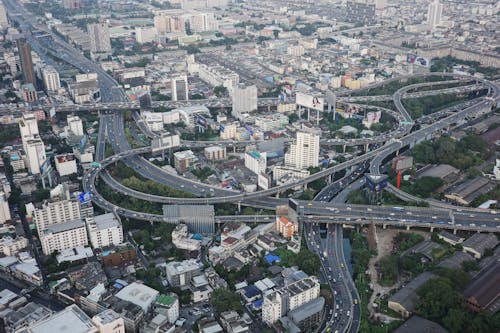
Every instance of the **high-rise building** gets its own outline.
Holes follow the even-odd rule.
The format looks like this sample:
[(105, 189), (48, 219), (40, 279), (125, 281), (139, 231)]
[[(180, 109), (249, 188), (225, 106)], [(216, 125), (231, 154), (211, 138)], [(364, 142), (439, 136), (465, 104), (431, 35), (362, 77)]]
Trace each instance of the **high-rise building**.
[(71, 200), (64, 200), (56, 201), (44, 202), (40, 208), (35, 209), (33, 216), (36, 227), (39, 233), (40, 233), (49, 226), (53, 224), (56, 224), (71, 220), (79, 219), (81, 215), (80, 206), (79, 201), (75, 199)]
[(189, 100), (189, 94), (188, 79), (186, 75), (182, 75), (182, 76), (175, 77), (171, 79), (171, 96), (172, 101)]
[(185, 32), (185, 20), (182, 12), (178, 10), (166, 10), (157, 13), (154, 17), (154, 25), (159, 35), (163, 34), (177, 32)]
[(212, 31), (217, 30), (218, 26), (217, 25), (217, 21), (213, 13), (193, 12), (185, 15), (185, 21), (188, 22), (190, 30), (193, 32), (199, 32)]
[(265, 152), (260, 153), (255, 151), (250, 151), (252, 152), (247, 152), (246, 151), (244, 161), (245, 159), (245, 167), (247, 168), (254, 173), (258, 175), (265, 172), (267, 165), (267, 153)]
[(241, 114), (256, 111), (258, 106), (257, 99), (257, 87), (254, 85), (245, 87), (240, 85), (234, 87), (232, 95), (232, 115), (237, 118), (240, 118)]
[(117, 216), (113, 213), (109, 213), (105, 214), (92, 217), (86, 219), (87, 228), (89, 237), (91, 243), (94, 248), (102, 248), (108, 246), (118, 245), (123, 243), (123, 233), (122, 226)]
[(8, 18), (6, 13), (5, 8), (2, 1), (0, 1), (0, 29), (3, 30), (9, 27), (9, 23)]
[(297, 131), (295, 141), (290, 146), (288, 151), (285, 155), (285, 166), (301, 169), (306, 169), (310, 167), (317, 167), (319, 164), (319, 148), (320, 134), (314, 129), (303, 126), (301, 130)]
[(136, 42), (140, 44), (147, 43), (157, 42), (158, 36), (158, 31), (156, 27), (136, 27), (135, 32), (135, 34)]
[(42, 78), (44, 85), (45, 89), (49, 92), (55, 92), (59, 90), (61, 86), (60, 83), (60, 79), (59, 74), (55, 68), (53, 66), (47, 65), (48, 66), (44, 66), (41, 70)]
[(109, 30), (107, 23), (94, 23), (87, 25), (87, 29), (90, 38), (91, 52), (112, 52)]
[(22, 74), (23, 76), (23, 80), (25, 84), (32, 83), (36, 87), (36, 79), (31, 52), (31, 48), (29, 44), (26, 39), (22, 38), (17, 40), (17, 45), (20, 61)]
[(87, 231), (84, 220), (79, 219), (69, 221), (50, 225), (39, 234), (40, 241), (42, 246), (42, 250), (45, 255), (49, 255), (56, 251), (60, 252), (64, 250), (88, 245), (88, 240)]
[(30, 173), (35, 175), (41, 173), (41, 167), (46, 160), (47, 159), (45, 150), (45, 146), (43, 142), (40, 138), (33, 138), (27, 140), (24, 149), (26, 154), (26, 158), (25, 163)]
[(441, 22), (441, 18), (443, 9), (443, 5), (438, 1), (440, 0), (434, 0), (433, 2), (429, 4), (428, 9), (427, 20), (427, 24), (431, 30), (435, 29)]
[(307, 277), (297, 281), (264, 296), (264, 300), (262, 308), (262, 319), (265, 323), (270, 324), (277, 322), (280, 318), (284, 316), (289, 312), (319, 297), (320, 289), (320, 285), (318, 279), (315, 277)]
[(0, 224), (4, 224), (6, 222), (11, 220), (11, 218), (9, 206), (6, 195), (3, 191), (0, 191)]
[(36, 92), (35, 86), (31, 83), (27, 83), (22, 86), (22, 92), (23, 100), (28, 103), (37, 101), (38, 99), (37, 90)]
[(67, 135), (79, 136), (83, 136), (84, 134), (82, 120), (77, 116), (68, 116), (67, 119)]
[(62, 3), (64, 8), (67, 9), (72, 9), (70, 10), (82, 8), (82, 0), (63, 0)]
[(353, 23), (365, 25), (374, 25), (376, 22), (376, 2), (373, 0), (351, 0), (347, 2), (347, 11), (344, 19), (348, 22)]
[(19, 125), (21, 137), (23, 143), (23, 147), (27, 141), (28, 140), (33, 138), (39, 136), (39, 132), (37, 123), (37, 119), (33, 113), (24, 113), (19, 123)]

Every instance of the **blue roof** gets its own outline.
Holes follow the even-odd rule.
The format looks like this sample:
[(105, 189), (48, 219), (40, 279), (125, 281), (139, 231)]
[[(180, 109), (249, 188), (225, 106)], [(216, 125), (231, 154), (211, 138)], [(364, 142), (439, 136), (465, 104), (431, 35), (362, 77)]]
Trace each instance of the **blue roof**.
[(204, 237), (200, 234), (192, 234), (194, 235), (190, 238), (197, 240), (202, 240), (203, 238)]
[(252, 303), (252, 307), (255, 309), (260, 309), (262, 307), (263, 303), (263, 298), (261, 298), (253, 302)]
[(254, 297), (260, 295), (260, 290), (256, 287), (253, 285), (249, 285), (243, 288), (245, 295), (245, 297), (249, 299)]
[(281, 260), (280, 257), (271, 253), (269, 253), (265, 255), (265, 259), (269, 264), (273, 264), (275, 262), (279, 262)]

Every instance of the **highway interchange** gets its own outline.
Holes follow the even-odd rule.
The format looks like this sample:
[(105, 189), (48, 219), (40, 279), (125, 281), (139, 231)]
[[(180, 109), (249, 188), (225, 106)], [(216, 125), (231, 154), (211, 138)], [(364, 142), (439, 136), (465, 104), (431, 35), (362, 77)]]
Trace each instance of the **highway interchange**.
[[(425, 140), (438, 131), (449, 128), (472, 115), (490, 110), (493, 104), (498, 102), (499, 90), (498, 84), (481, 80), (490, 90), (490, 96), (481, 98), (474, 104), (462, 110), (458, 110), (415, 132), (411, 132), (413, 121), (402, 105), (401, 99), (407, 92), (415, 87), (399, 89), (392, 97), (399, 113), (404, 120), (398, 123), (408, 122), (399, 133), (393, 133), (379, 142), (387, 142), (382, 146), (346, 162), (321, 171), (303, 180), (297, 182), (253, 193), (241, 193), (219, 189), (185, 179), (168, 173), (145, 160), (140, 155), (150, 152), (150, 148), (131, 149), (124, 134), (123, 113), (101, 107), (101, 119), (96, 150), (96, 160), (101, 161), (101, 166), (93, 169), (84, 176), (84, 188), (92, 192), (94, 203), (107, 210), (115, 211), (126, 217), (154, 221), (162, 221), (162, 216), (132, 211), (115, 205), (107, 201), (96, 191), (95, 182), (99, 176), (115, 190), (131, 196), (150, 201), (184, 204), (188, 203), (207, 204), (230, 202), (251, 205), (261, 208), (270, 208), (279, 204), (283, 204), (286, 200), (268, 197), (277, 193), (282, 193), (288, 189), (307, 184), (312, 181), (330, 176), (342, 170), (354, 168), (363, 163), (369, 163), (370, 172), (378, 172), (385, 159), (404, 147)], [(336, 321), (333, 315), (327, 321), (340, 331), (356, 332), (359, 326), (360, 315), (357, 292), (352, 279), (345, 269), (346, 265), (341, 242), (342, 234), (342, 224), (359, 224), (376, 223), (406, 227), (423, 226), (440, 228), (473, 230), (496, 231), (499, 225), (495, 212), (462, 209), (441, 203), (430, 203), (432, 208), (427, 209), (359, 206), (328, 202), (339, 190), (360, 175), (354, 178), (340, 180), (329, 185), (330, 189), (317, 198), (319, 202), (299, 202), (300, 219), (306, 227), (314, 231), (306, 237), (311, 247), (320, 246), (335, 254), (322, 259), (325, 276), (332, 276), (340, 286), (345, 292), (343, 319)], [(24, 27), (32, 26), (51, 35), (54, 42), (50, 45), (43, 45), (30, 35), (27, 28), (23, 28), (34, 48), (45, 49), (57, 54), (65, 61), (84, 72), (93, 71), (98, 73), (103, 103), (128, 103), (125, 94), (115, 81), (96, 64), (87, 59), (81, 54), (42, 26), (27, 20), (32, 15), (26, 12), (22, 6), (11, 0), (6, 0), (5, 4), (10, 16)], [(182, 199), (160, 197), (138, 192), (124, 187), (111, 177), (105, 168), (121, 159), (128, 165), (145, 177), (169, 186), (175, 187), (205, 198)], [(255, 220), (263, 221), (274, 217), (241, 217), (217, 217), (219, 223), (240, 219), (244, 221)], [(318, 223), (329, 223), (326, 239), (318, 239)], [(106, 139), (110, 142), (116, 154), (105, 159)], [(347, 274), (336, 275), (329, 274), (331, 269), (338, 273), (339, 268)], [(461, 77), (470, 81), (471, 77)], [(442, 76), (453, 76), (448, 73)], [(390, 191), (401, 192), (394, 189)]]

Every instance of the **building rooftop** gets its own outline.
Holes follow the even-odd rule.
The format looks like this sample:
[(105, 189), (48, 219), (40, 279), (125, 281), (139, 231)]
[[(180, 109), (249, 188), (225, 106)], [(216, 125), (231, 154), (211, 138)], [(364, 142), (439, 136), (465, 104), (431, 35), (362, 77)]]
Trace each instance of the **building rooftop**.
[(159, 294), (157, 290), (151, 288), (145, 285), (135, 282), (120, 290), (115, 296), (123, 300), (128, 301), (141, 307), (144, 312), (148, 312), (148, 310), (152, 303), (155, 301)]
[(94, 316), (94, 318), (97, 318), (99, 322), (103, 325), (105, 325), (111, 323), (121, 317), (120, 316), (120, 315), (113, 310), (112, 309), (108, 309)]
[(495, 261), (493, 265), (483, 272), (467, 286), (463, 293), (465, 298), (469, 299), (473, 298), (476, 303), (482, 308), (493, 314), (497, 312), (500, 308), (500, 261)]
[(157, 298), (156, 303), (160, 305), (165, 307), (169, 307), (173, 305), (178, 298), (176, 294), (172, 293), (168, 293), (170, 294), (162, 294)]
[(29, 333), (93, 333), (98, 331), (89, 317), (76, 305), (71, 305), (61, 311), (56, 313), (45, 319), (29, 326), (22, 332)]
[(120, 222), (114, 213), (108, 213), (100, 215), (94, 216), (94, 222), (98, 230), (102, 230), (121, 226)]
[(409, 283), (394, 294), (389, 297), (388, 301), (397, 303), (401, 305), (405, 309), (410, 312), (416, 307), (418, 300), (417, 290), (430, 279), (436, 277), (435, 275), (429, 272), (425, 272), (420, 274), (416, 277)]
[(418, 316), (413, 316), (411, 317), (399, 327), (392, 333), (412, 333), (416, 332), (423, 333), (447, 333), (449, 332), (438, 324)]
[(79, 219), (75, 219), (75, 220), (68, 221), (66, 222), (49, 225), (44, 231), (44, 233), (48, 234), (49, 233), (58, 233), (67, 231), (83, 227), (85, 227), (85, 224), (83, 220)]
[(292, 319), (294, 323), (298, 323), (318, 312), (322, 311), (325, 304), (325, 300), (323, 297), (319, 297), (296, 308), (288, 313), (288, 317)]
[(465, 248), (469, 248), (474, 250), (482, 254), (483, 254), (485, 250), (489, 248), (493, 249), (498, 245), (499, 241), (496, 235), (492, 233), (476, 233), (463, 242), (462, 245)]

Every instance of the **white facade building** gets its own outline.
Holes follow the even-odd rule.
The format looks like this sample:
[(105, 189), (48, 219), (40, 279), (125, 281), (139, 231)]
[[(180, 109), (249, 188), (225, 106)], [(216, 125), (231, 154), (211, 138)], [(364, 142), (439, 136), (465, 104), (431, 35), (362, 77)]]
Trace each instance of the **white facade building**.
[(262, 319), (265, 323), (272, 324), (278, 321), (281, 317), (285, 316), (288, 312), (293, 310), (319, 297), (320, 293), (320, 285), (318, 279), (315, 277), (308, 277), (292, 283), (282, 288), (264, 296), (264, 300), (262, 308)]
[(438, 1), (440, 0), (435, 0), (429, 4), (427, 18), (427, 24), (430, 29), (433, 30), (438, 26), (439, 26), (441, 22), (441, 18), (443, 9), (443, 5)]
[(157, 28), (153, 27), (136, 27), (135, 30), (135, 34), (136, 42), (140, 44), (149, 43), (154, 43), (158, 41), (158, 32)]
[(27, 139), (24, 149), (25, 149), (26, 157), (25, 163), (30, 173), (35, 175), (41, 173), (41, 167), (46, 160), (47, 159), (45, 150), (45, 146), (42, 140), (38, 138)]
[(105, 23), (94, 23), (87, 25), (87, 30), (89, 34), (91, 50), (91, 52), (112, 52), (109, 30), (109, 26)]
[(223, 86), (227, 88), (231, 92), (234, 86), (239, 85), (239, 75), (235, 72), (224, 67), (220, 66), (208, 66), (204, 64), (200, 64), (199, 69), (199, 75), (200, 79), (208, 83), (213, 86)]
[(15, 256), (20, 250), (25, 249), (28, 245), (28, 241), (25, 237), (19, 236), (18, 236), (14, 239), (11, 237), (5, 236), (2, 238), (0, 238), (0, 253), (4, 255), (5, 256)]
[(27, 140), (34, 138), (39, 136), (39, 132), (37, 122), (37, 120), (34, 114), (30, 113), (27, 113), (23, 114), (21, 119), (19, 122), (20, 133), (23, 144), (23, 146), (26, 144)]
[(257, 97), (257, 87), (254, 85), (246, 87), (240, 86), (235, 86), (232, 95), (232, 115), (238, 119), (242, 113), (247, 113), (251, 112), (256, 111), (258, 106)]
[(189, 94), (188, 79), (186, 75), (181, 75), (183, 76), (178, 76), (171, 79), (171, 101), (185, 100), (185, 101), (189, 100)]
[(10, 210), (6, 195), (3, 191), (0, 191), (0, 224), (4, 224), (6, 222), (11, 220), (11, 217)]
[(199, 251), (201, 247), (201, 241), (196, 239), (191, 238), (193, 235), (188, 233), (188, 226), (182, 223), (177, 225), (175, 229), (173, 230), (171, 235), (172, 239), (172, 243), (176, 248), (185, 250), (190, 251)]
[(320, 135), (313, 131), (298, 130), (296, 134), (296, 138), (285, 155), (285, 166), (301, 169), (305, 169), (311, 167), (315, 167), (319, 165), (319, 161)]
[(56, 169), (59, 174), (61, 177), (66, 176), (77, 173), (77, 168), (76, 159), (74, 155), (75, 154), (60, 154), (62, 155), (57, 155), (54, 157)]
[(67, 119), (67, 128), (66, 135), (82, 136), (84, 135), (83, 124), (81, 118), (77, 116), (68, 116)]
[(54, 92), (58, 91), (61, 87), (59, 74), (56, 69), (52, 66), (48, 65), (45, 65), (41, 70), (42, 79), (44, 84), (45, 89), (49, 92)]
[(117, 245), (123, 243), (123, 231), (121, 223), (117, 217), (113, 212), (105, 214), (87, 218), (86, 221), (87, 229), (91, 244), (95, 248), (101, 248), (106, 246)]
[(44, 229), (53, 224), (61, 223), (67, 221), (72, 220), (79, 219), (81, 215), (80, 209), (80, 205), (78, 200), (72, 199), (74, 200), (65, 200), (48, 202), (44, 202), (41, 208), (36, 208), (33, 215), (36, 227), (39, 233), (40, 234)]
[(4, 5), (3, 6), (3, 2), (0, 1), (0, 29), (4, 30), (5, 29), (9, 27), (8, 17), (7, 17)]
[(96, 326), (99, 332), (100, 333), (125, 333), (125, 324), (123, 318), (119, 317), (121, 316), (112, 309), (108, 309), (96, 315), (92, 319), (92, 321)]
[(55, 224), (49, 226), (41, 232), (39, 232), (40, 240), (42, 246), (42, 250), (45, 255), (49, 255), (56, 251), (60, 252), (64, 250), (88, 245), (88, 241), (87, 232), (84, 221), (78, 219), (66, 222)]
[(252, 152), (246, 152), (245, 155), (245, 167), (252, 171), (254, 173), (258, 175), (262, 173), (265, 173), (265, 171), (267, 167), (267, 153), (265, 152), (260, 153), (255, 151), (250, 151)]

